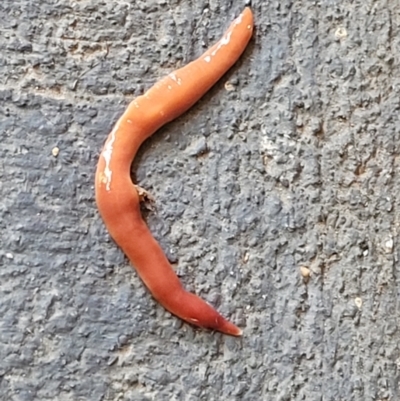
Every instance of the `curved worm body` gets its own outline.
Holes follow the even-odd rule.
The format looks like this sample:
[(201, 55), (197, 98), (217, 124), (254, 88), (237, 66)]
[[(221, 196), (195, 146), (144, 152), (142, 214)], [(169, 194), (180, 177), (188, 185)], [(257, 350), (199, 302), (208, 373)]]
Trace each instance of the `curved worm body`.
[(253, 17), (250, 8), (245, 8), (241, 15), (233, 22), (222, 38), (199, 58), (165, 77), (158, 82), (143, 95), (133, 100), (116, 124), (106, 141), (98, 162), (95, 180), (96, 200), (100, 213), (111, 236), (122, 249), (155, 299), (173, 314), (194, 325), (237, 336), (241, 335), (242, 331), (224, 318), (205, 301), (184, 289), (158, 243), (153, 237), (141, 216), (139, 195), (131, 180), (130, 173), (131, 163), (143, 141), (153, 134), (159, 128), (182, 114), (201, 98), (223, 75), (236, 61), (245, 49), (252, 35), (253, 25)]

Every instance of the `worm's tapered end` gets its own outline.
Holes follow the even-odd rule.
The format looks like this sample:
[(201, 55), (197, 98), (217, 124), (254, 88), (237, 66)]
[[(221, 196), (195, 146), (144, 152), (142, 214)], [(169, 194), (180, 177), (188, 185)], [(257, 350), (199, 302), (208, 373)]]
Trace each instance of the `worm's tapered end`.
[(232, 323), (225, 319), (224, 318), (221, 322), (220, 320), (218, 327), (215, 329), (217, 330), (225, 334), (226, 334), (238, 337), (242, 336), (243, 332), (242, 330)]

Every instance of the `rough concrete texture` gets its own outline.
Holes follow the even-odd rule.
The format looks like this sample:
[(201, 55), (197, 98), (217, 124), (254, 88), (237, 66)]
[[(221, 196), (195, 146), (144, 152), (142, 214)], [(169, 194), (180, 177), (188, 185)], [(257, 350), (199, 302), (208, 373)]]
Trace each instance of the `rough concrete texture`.
[(78, 401), (223, 400), (361, 400), (399, 400), (399, 216), (400, 203), (399, 148), (400, 70), (400, 4), (399, 0), (253, 1), (256, 29), (252, 43), (236, 66), (189, 112), (162, 129), (145, 144), (133, 166), (133, 177), (156, 198), (156, 210), (146, 215), (149, 226), (175, 265), (183, 283), (244, 329), (244, 338), (237, 339), (193, 328), (168, 313), (153, 300), (117, 246), (110, 239), (95, 207), (93, 181), (98, 154), (111, 127), (130, 100), (163, 76), (193, 59), (220, 36), (244, 4), (230, 1), (156, 0), (95, 1), (1, 0), (0, 9), (0, 399), (9, 401), (54, 400)]

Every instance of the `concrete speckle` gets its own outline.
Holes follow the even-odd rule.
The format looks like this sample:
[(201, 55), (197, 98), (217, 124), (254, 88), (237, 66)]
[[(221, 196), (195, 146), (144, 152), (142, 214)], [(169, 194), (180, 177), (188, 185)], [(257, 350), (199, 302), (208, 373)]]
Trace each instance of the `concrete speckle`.
[(243, 6), (229, 2), (157, 1), (93, 2), (3, 0), (0, 5), (0, 200), (0, 400), (97, 400), (102, 401), (165, 400), (354, 400), (399, 400), (399, 217), (399, 127), (400, 89), (399, 54), (400, 6), (396, 1), (338, 2), (251, 1), (256, 23), (253, 39), (240, 61), (194, 108), (147, 140), (133, 165), (133, 177), (156, 198), (155, 210), (146, 213), (146, 220), (188, 289), (196, 292), (244, 330), (244, 338), (236, 339), (190, 327), (164, 310), (151, 298), (129, 263), (109, 237), (97, 211), (94, 198), (94, 174), (99, 153), (109, 132), (130, 100), (148, 89), (156, 80), (194, 59), (221, 36)]

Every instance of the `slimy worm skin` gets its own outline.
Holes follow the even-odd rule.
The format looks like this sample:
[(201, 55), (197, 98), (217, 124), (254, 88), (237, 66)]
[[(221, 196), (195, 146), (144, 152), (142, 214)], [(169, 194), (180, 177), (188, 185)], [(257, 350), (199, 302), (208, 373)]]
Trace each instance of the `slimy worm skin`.
[(131, 164), (139, 148), (144, 141), (162, 126), (176, 118), (187, 110), (194, 104), (211, 88), (238, 59), (246, 47), (252, 35), (253, 27), (253, 16), (250, 8), (245, 8), (238, 18), (234, 21), (220, 40), (196, 60), (170, 74), (159, 81), (143, 95), (133, 100), (119, 119), (106, 140), (98, 162), (95, 181), (96, 200), (99, 211), (111, 236), (124, 252), (155, 299), (169, 311), (190, 324), (235, 336), (240, 336), (242, 331), (223, 317), (207, 303), (197, 296), (185, 290), (159, 245), (151, 234), (140, 213), (140, 195), (131, 180), (130, 173)]

